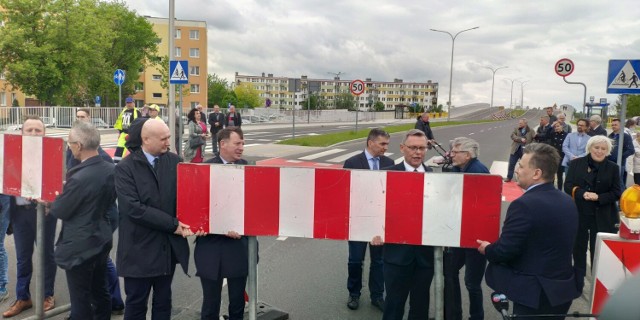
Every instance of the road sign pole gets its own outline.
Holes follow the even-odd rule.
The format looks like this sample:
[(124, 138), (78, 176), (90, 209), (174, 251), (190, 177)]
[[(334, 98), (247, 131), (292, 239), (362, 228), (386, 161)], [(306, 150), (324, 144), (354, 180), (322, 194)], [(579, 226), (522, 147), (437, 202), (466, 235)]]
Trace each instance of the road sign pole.
[[(627, 94), (622, 94), (622, 109), (619, 115), (620, 123), (620, 133), (618, 139), (617, 164), (619, 168), (620, 172), (620, 177), (623, 177), (624, 172), (622, 164), (622, 159), (624, 136), (624, 129), (625, 119), (627, 108)], [(624, 183), (624, 179), (620, 179), (623, 181)]]
[[(175, 13), (175, 0), (169, 0), (169, 17), (168, 36), (169, 40), (168, 43), (169, 59), (171, 62), (174, 58), (175, 54), (174, 44), (175, 40), (175, 31), (174, 27)], [(176, 131), (176, 119), (175, 96), (175, 85), (169, 80), (169, 94), (168, 98), (169, 116), (169, 127), (170, 131), (177, 135), (180, 133)], [(175, 139), (170, 139), (170, 149), (175, 150), (178, 155), (180, 155), (180, 151), (177, 148), (176, 141), (181, 141), (181, 135)], [(171, 78), (171, 72), (170, 70), (167, 76), (167, 80)]]
[(122, 107), (121, 100), (122, 96), (121, 91), (121, 85), (118, 86), (119, 90), (118, 101), (119, 105), (118, 103), (118, 108), (121, 108)]
[(295, 139), (295, 106), (293, 106), (292, 113), (292, 139)]
[(565, 77), (563, 77), (563, 79), (566, 83), (571, 84), (576, 84), (581, 85), (584, 87), (583, 102), (582, 109), (583, 107), (583, 117), (584, 117), (586, 113), (585, 114), (586, 100), (586, 96), (587, 88), (585, 84), (580, 82), (573, 82), (567, 81)]
[(356, 105), (355, 112), (356, 110), (355, 125), (355, 131), (357, 134), (358, 128), (358, 121), (359, 107), (358, 96), (355, 97), (356, 101), (355, 105)]

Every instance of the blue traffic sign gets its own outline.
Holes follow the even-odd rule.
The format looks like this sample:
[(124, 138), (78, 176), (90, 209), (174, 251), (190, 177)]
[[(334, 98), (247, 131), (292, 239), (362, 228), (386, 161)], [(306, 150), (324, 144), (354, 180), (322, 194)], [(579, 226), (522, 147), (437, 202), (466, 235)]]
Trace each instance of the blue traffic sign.
[(95, 98), (95, 102), (96, 104), (100, 104), (101, 102), (101, 98), (100, 96), (96, 96)]
[(123, 70), (119, 69), (117, 69), (114, 73), (113, 77), (114, 83), (119, 86), (120, 86), (124, 83), (125, 79), (125, 73)]
[(188, 84), (188, 61), (184, 60), (180, 61), (176, 60), (172, 60), (170, 63), (170, 73), (169, 84)]
[(609, 60), (607, 84), (607, 94), (640, 94), (640, 83), (639, 78), (640, 64), (640, 60)]

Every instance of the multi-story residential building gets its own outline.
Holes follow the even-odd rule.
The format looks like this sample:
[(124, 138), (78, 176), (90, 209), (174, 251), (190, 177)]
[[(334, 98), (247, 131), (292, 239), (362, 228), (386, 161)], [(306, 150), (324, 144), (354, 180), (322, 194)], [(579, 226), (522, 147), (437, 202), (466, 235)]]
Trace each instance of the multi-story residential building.
[[(331, 79), (313, 79), (303, 75), (299, 78), (279, 77), (263, 73), (257, 76), (249, 75), (241, 75), (236, 71), (235, 76), (235, 86), (244, 83), (251, 83), (259, 93), (261, 98), (270, 100), (273, 107), (286, 109), (301, 108), (301, 103), (307, 99), (308, 92), (306, 88), (310, 88), (312, 94), (318, 94), (326, 101), (328, 108), (333, 108), (336, 95), (343, 93), (349, 93), (349, 86), (352, 80), (343, 80), (338, 77)], [(424, 106), (437, 106), (438, 90), (438, 83), (430, 80), (426, 82), (405, 82), (401, 79), (395, 79), (391, 81), (375, 81), (370, 78), (364, 80), (366, 87), (365, 93), (356, 98), (360, 110), (366, 110), (373, 104), (378, 101), (382, 102), (385, 106), (385, 110), (392, 110), (399, 105), (410, 105), (414, 103)]]
[(27, 99), (22, 91), (18, 90), (10, 85), (5, 79), (4, 73), (0, 71), (0, 107), (10, 107), (16, 104), (19, 106), (25, 106)]
[[(185, 111), (199, 104), (206, 106), (208, 97), (207, 82), (207, 25), (205, 21), (175, 20), (175, 35), (174, 48), (175, 60), (188, 60), (188, 67), (189, 85), (182, 85), (183, 99), (182, 107)], [(168, 89), (162, 88), (163, 71), (155, 66), (149, 66), (142, 71), (138, 80), (134, 97), (137, 107), (146, 104), (157, 104), (163, 106), (168, 105)], [(153, 25), (153, 30), (159, 36), (158, 55), (163, 56), (169, 56), (169, 41), (168, 28), (169, 20), (165, 18), (150, 17), (146, 16), (147, 21)], [(179, 94), (176, 94), (176, 106), (178, 106)]]

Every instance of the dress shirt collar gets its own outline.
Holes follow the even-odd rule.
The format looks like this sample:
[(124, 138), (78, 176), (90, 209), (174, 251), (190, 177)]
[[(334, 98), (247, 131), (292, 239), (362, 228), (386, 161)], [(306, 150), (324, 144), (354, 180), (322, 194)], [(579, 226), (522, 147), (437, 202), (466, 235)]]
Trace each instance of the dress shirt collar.
[(414, 172), (415, 169), (417, 169), (418, 172), (425, 172), (424, 166), (422, 165), (421, 164), (418, 168), (415, 168), (407, 163), (406, 161), (403, 161), (405, 167), (405, 171), (412, 172)]
[(154, 167), (154, 160), (159, 157), (157, 157), (150, 154), (143, 150), (142, 149), (143, 153), (151, 166)]

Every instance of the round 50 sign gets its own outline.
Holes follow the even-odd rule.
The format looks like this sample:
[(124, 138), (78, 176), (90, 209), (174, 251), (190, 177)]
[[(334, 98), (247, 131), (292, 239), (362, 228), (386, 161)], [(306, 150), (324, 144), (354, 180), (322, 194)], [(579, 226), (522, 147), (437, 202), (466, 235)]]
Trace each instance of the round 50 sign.
[(574, 69), (574, 64), (570, 59), (564, 58), (556, 62), (555, 66), (555, 70), (556, 74), (562, 77), (564, 77), (568, 76), (573, 73)]
[(363, 81), (361, 80), (355, 80), (350, 83), (350, 92), (355, 95), (358, 96), (364, 93), (365, 89), (365, 85)]

